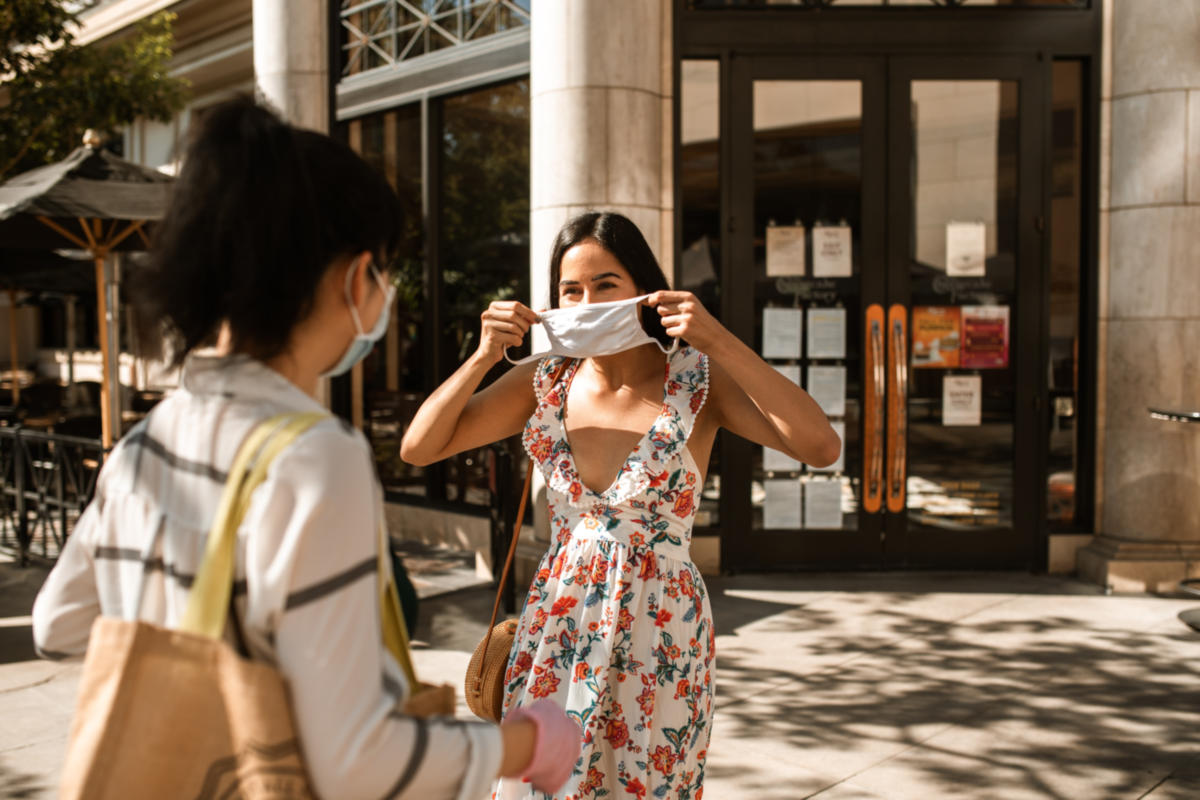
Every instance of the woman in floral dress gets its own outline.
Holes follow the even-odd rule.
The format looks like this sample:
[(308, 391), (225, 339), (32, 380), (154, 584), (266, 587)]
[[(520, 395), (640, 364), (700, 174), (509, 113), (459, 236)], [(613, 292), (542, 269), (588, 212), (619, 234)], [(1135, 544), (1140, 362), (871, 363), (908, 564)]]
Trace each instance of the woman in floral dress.
[[(493, 302), (484, 313), (479, 350), (422, 405), (404, 438), (401, 455), (411, 463), (424, 464), (522, 432), (525, 448), (546, 479), (552, 542), (534, 578), (520, 621), (506, 677), (505, 711), (551, 697), (584, 727), (584, 752), (557, 799), (618, 798), (700, 800), (714, 699), (714, 634), (707, 592), (689, 553), (691, 531), (715, 435), (720, 427), (819, 467), (834, 462), (842, 444), (815, 402), (718, 323), (689, 292), (671, 291), (649, 247), (633, 223), (618, 214), (593, 212), (570, 220), (557, 237), (551, 259), (552, 307), (632, 299), (646, 293), (642, 327), (667, 343), (674, 337), (688, 342), (666, 355), (652, 341), (617, 353), (584, 358), (549, 357), (514, 368), (481, 392), (475, 389), (508, 347), (519, 346), (538, 315), (517, 301)], [(548, 798), (525, 783), (501, 780), (492, 796), (498, 800)]]

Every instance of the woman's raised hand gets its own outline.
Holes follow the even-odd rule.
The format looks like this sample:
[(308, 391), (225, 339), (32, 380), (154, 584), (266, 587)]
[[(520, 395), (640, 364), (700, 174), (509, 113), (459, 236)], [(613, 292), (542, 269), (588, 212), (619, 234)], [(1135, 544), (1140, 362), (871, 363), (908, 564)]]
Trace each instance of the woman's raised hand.
[(520, 347), (531, 325), (538, 321), (537, 315), (529, 308), (518, 301), (493, 301), (481, 315), (481, 333), (478, 351), (480, 355), (494, 364), (503, 359), (505, 347)]
[(705, 353), (712, 354), (725, 339), (731, 336), (727, 329), (709, 313), (702, 303), (691, 292), (663, 290), (652, 293), (646, 300), (646, 304), (656, 308), (666, 332), (671, 337), (686, 339), (690, 345)]

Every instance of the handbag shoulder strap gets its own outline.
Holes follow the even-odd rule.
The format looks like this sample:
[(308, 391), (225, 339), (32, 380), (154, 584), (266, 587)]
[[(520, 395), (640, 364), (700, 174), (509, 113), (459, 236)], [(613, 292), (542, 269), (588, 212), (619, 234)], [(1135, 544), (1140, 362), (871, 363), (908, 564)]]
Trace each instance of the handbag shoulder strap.
[(204, 556), (188, 598), (188, 602), (179, 629), (214, 639), (221, 638), (226, 624), (234, 576), (237, 530), (249, 506), (252, 493), (265, 479), (271, 463), (302, 434), (330, 415), (317, 412), (283, 414), (273, 417), (258, 425), (240, 446), (229, 474), (220, 503), (206, 542)]
[[(483, 652), (487, 652), (498, 617), (504, 590), (514, 559), (520, 531), (524, 519), (527, 502), (531, 489), (533, 472), (535, 468), (535, 461), (531, 458), (528, 465), (515, 519), (511, 528), (510, 543), (503, 570), (499, 579), (489, 626), (484, 637)], [(555, 386), (573, 359), (563, 359), (548, 386)], [(480, 684), (482, 679), (481, 675), (476, 677), (476, 683)]]

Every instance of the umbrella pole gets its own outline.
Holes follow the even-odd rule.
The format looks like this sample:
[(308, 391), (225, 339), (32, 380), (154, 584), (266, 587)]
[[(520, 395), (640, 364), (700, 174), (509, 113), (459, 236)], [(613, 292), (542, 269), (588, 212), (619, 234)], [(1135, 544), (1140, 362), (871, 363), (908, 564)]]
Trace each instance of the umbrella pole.
[(18, 405), (20, 393), (19, 382), (19, 364), (18, 331), (16, 296), (16, 290), (8, 289), (9, 306), (10, 352), (12, 368), (11, 380), (12, 403), (14, 408)]
[(102, 366), (102, 376), (100, 393), (102, 445), (105, 450), (112, 446), (113, 436), (110, 408), (109, 376), (110, 368), (108, 329), (107, 322), (108, 313), (105, 280), (105, 261), (107, 254), (101, 249), (95, 249), (93, 253), (95, 264), (95, 273), (97, 292), (97, 313)]
[(66, 302), (66, 321), (67, 327), (66, 334), (67, 356), (67, 385), (73, 387), (75, 383), (74, 364), (74, 356), (76, 348), (76, 299), (74, 295), (68, 295)]

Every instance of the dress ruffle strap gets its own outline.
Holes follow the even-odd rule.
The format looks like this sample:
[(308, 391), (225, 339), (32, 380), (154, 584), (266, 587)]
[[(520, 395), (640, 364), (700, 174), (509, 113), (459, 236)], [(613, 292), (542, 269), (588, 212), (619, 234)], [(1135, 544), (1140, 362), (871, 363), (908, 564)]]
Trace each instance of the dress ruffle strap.
[(596, 505), (617, 506), (641, 494), (650, 486), (653, 476), (662, 473), (674, 456), (681, 455), (708, 394), (708, 357), (690, 347), (681, 349), (670, 355), (666, 370), (662, 409), (651, 428), (627, 458), (612, 485), (600, 494), (584, 486), (579, 477), (565, 432), (563, 396), (579, 363), (569, 365), (555, 386), (546, 386), (562, 358), (545, 358), (535, 372), (534, 388), (539, 398), (539, 404), (524, 431), (522, 439), (524, 447), (543, 474), (549, 489), (563, 494), (571, 506), (584, 507)]

